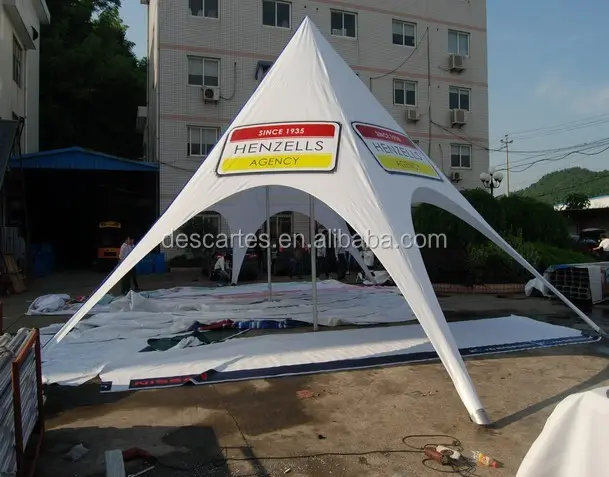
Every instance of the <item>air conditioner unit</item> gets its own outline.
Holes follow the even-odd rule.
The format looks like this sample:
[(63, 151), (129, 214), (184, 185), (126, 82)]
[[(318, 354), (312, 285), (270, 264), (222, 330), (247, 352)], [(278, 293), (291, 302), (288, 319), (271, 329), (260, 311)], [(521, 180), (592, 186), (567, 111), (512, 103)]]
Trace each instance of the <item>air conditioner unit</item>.
[(406, 121), (409, 122), (415, 122), (419, 121), (420, 117), (419, 116), (418, 109), (416, 108), (408, 108), (406, 111)]
[(202, 88), (204, 101), (213, 102), (218, 102), (220, 99), (220, 88), (215, 86), (205, 86)]
[(458, 127), (462, 126), (466, 124), (466, 115), (467, 111), (462, 109), (452, 109), (451, 111), (450, 109), (450, 114), (451, 126), (454, 127)]
[(460, 182), (462, 179), (462, 174), (459, 172), (451, 172), (450, 177), (451, 182)]
[(450, 66), (450, 70), (452, 71), (461, 72), (465, 70), (464, 59), (465, 57), (461, 55), (451, 54), (449, 60)]

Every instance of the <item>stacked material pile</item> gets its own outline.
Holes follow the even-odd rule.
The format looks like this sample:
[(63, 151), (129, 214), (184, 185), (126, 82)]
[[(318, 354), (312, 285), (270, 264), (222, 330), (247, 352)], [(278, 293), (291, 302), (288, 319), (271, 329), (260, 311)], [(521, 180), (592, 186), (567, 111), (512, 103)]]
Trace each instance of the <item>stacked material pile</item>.
[[(13, 337), (7, 334), (0, 336), (0, 475), (13, 475), (17, 472), (16, 435), (15, 428), (14, 399), (12, 370), (14, 360), (23, 350), (35, 331), (21, 328)], [(20, 366), (19, 375), (19, 383), (21, 398), (21, 417), (22, 441), (25, 447), (30, 438), (38, 420), (38, 405), (35, 348), (31, 347)]]

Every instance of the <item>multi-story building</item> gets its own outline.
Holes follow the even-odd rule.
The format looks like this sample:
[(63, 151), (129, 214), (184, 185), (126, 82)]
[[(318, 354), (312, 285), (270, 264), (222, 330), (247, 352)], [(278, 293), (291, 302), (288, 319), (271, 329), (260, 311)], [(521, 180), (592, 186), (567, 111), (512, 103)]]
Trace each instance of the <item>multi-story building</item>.
[[(248, 99), (305, 17), (309, 16), (380, 102), (457, 185), (464, 188), (478, 186), (481, 172), (487, 171), (489, 163), (486, 10), (486, 0), (344, 0), (291, 0), (140, 0), (149, 6), (148, 54), (150, 67), (146, 141), (147, 159), (160, 162), (160, 212), (164, 211), (180, 191)], [(272, 230), (293, 233), (308, 231), (308, 219), (298, 214), (280, 214), (272, 219)], [(222, 229), (222, 219), (209, 214), (204, 220), (216, 221)]]
[(39, 102), (39, 66), (40, 44), (40, 24), (50, 24), (50, 15), (45, 0), (0, 0), (0, 118), (17, 120), (23, 117), (24, 123), (21, 138), (22, 153), (29, 153), (38, 152)]

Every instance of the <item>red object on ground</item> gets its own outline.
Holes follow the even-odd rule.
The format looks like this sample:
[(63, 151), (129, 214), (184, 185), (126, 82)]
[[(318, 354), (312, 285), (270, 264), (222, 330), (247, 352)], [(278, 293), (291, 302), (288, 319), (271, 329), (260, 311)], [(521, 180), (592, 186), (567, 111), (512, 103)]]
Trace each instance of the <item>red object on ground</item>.
[(123, 461), (126, 462), (136, 459), (140, 458), (145, 459), (153, 459), (153, 456), (147, 451), (138, 447), (133, 447), (123, 451), (122, 456), (123, 454)]

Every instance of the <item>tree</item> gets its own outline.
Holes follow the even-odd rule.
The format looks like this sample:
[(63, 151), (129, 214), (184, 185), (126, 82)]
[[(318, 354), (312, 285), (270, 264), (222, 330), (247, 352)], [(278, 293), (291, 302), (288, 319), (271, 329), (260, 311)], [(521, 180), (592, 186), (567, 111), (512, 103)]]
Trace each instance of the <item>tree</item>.
[(79, 146), (118, 156), (136, 159), (142, 155), (142, 136), (136, 133), (135, 126), (138, 106), (146, 104), (146, 60), (138, 60), (132, 51), (134, 44), (126, 40), (126, 28), (119, 15), (120, 0), (47, 0), (53, 21), (42, 29), (41, 36), (40, 88), (40, 145), (42, 150)]
[(564, 203), (565, 205), (565, 210), (580, 210), (587, 209), (590, 205), (590, 200), (586, 194), (580, 193), (572, 193), (566, 196)]

